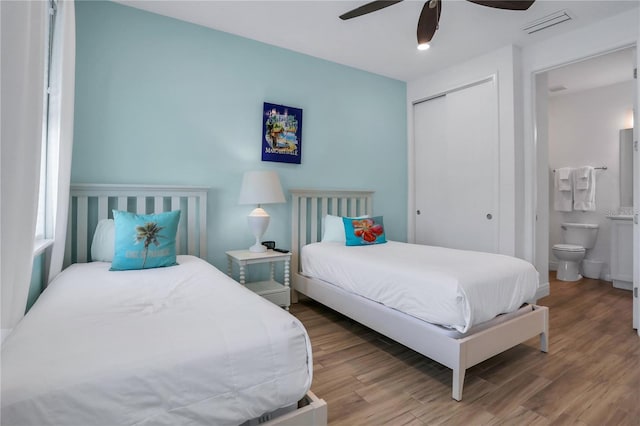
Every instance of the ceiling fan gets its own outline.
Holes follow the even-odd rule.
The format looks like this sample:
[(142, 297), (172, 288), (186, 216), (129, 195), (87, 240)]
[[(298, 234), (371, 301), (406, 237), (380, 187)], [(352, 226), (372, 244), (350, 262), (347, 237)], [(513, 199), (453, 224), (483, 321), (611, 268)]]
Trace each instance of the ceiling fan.
[[(441, 13), (441, 0), (429, 0), (424, 5), (418, 21), (417, 31), (418, 49), (424, 50), (428, 48), (430, 42), (438, 28), (438, 24)], [(533, 4), (535, 0), (466, 0), (479, 5), (501, 9), (512, 10), (526, 10)], [(393, 0), (389, 1), (383, 0), (372, 1), (339, 16), (341, 20), (346, 20), (364, 15), (393, 5), (403, 0)]]

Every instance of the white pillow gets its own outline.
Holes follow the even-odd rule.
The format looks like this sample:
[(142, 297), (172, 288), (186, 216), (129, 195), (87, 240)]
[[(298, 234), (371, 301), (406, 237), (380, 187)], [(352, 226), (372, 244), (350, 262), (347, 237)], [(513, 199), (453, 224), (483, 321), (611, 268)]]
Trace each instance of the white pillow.
[(115, 224), (113, 219), (104, 219), (98, 222), (93, 238), (91, 249), (91, 257), (93, 261), (112, 262), (115, 251)]
[[(346, 244), (346, 237), (343, 220), (341, 216), (326, 215), (323, 219), (324, 223), (324, 229), (322, 237), (321, 242), (338, 242)], [(368, 218), (370, 215), (365, 215), (363, 216), (353, 217), (355, 218)]]

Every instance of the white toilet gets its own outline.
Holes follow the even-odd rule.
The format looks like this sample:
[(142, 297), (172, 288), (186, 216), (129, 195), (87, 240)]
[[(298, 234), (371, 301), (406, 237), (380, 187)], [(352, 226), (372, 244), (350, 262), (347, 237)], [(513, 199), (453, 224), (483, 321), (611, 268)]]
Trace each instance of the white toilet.
[(587, 250), (594, 247), (598, 231), (598, 224), (574, 223), (562, 223), (561, 227), (563, 230), (563, 244), (557, 244), (552, 247), (553, 254), (560, 260), (557, 271), (557, 279), (563, 281), (579, 281), (582, 277), (579, 272), (579, 264), (585, 256)]

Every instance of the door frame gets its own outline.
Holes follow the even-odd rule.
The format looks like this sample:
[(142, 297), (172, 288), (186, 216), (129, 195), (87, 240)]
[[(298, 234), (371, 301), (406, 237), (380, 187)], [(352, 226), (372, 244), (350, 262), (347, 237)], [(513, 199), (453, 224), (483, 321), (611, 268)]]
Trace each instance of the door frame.
[[(635, 46), (636, 59), (635, 80), (636, 95), (634, 104), (633, 119), (633, 179), (633, 244), (633, 280), (632, 284), (633, 300), (633, 318), (638, 336), (640, 336), (640, 231), (640, 222), (639, 218), (640, 214), (640, 147), (638, 146), (640, 138), (640, 82), (638, 78), (638, 71), (640, 68), (640, 28), (638, 28), (638, 42)], [(640, 7), (638, 7), (638, 15), (640, 21)]]
[[(538, 159), (548, 153), (548, 146), (547, 131), (538, 131), (540, 120), (537, 101), (537, 82), (539, 76), (553, 69), (631, 47), (635, 48), (637, 63), (640, 56), (638, 50), (638, 43), (634, 41), (625, 43), (619, 43), (604, 49), (599, 49), (576, 56), (561, 55), (543, 66), (531, 69), (527, 76), (530, 83), (530, 114), (526, 114), (531, 118), (529, 129), (525, 130), (530, 135), (533, 142), (533, 151), (525, 162), (525, 166), (530, 165), (529, 172), (525, 171), (525, 176), (529, 176), (530, 184), (525, 186), (529, 187), (527, 199), (532, 201), (532, 208), (524, 210), (530, 215), (527, 222), (531, 224), (531, 232), (530, 245), (527, 258), (531, 260), (540, 273), (542, 286), (545, 281), (548, 288), (548, 281), (543, 271), (548, 271), (549, 255), (548, 241), (549, 227), (549, 196), (548, 173), (548, 155), (543, 169), (543, 164), (539, 164)], [(640, 268), (638, 260), (639, 246), (637, 224), (634, 228), (635, 243), (633, 259), (635, 272)], [(636, 82), (636, 87), (638, 99), (633, 99), (637, 109), (640, 102), (640, 86)], [(636, 214), (640, 200), (635, 195), (639, 193), (634, 190), (634, 203)], [(637, 118), (634, 122), (634, 135), (638, 135), (639, 124)], [(547, 242), (546, 247), (537, 247), (536, 242), (542, 240)], [(636, 273), (634, 280), (634, 287), (638, 287), (638, 274)], [(635, 188), (640, 183), (635, 181)], [(543, 233), (547, 235), (545, 240)], [(525, 144), (527, 139), (525, 134)], [(638, 113), (636, 109), (636, 118)]]

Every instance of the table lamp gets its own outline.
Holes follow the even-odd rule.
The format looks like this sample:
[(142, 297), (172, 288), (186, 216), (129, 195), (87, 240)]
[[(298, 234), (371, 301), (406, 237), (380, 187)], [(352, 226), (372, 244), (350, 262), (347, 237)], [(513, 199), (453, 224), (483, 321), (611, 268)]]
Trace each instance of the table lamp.
[(277, 172), (265, 170), (263, 171), (249, 171), (244, 173), (239, 199), (239, 204), (257, 204), (258, 206), (248, 216), (248, 221), (249, 227), (256, 239), (255, 244), (248, 249), (252, 252), (264, 252), (268, 249), (260, 243), (261, 238), (268, 226), (270, 221), (270, 217), (266, 211), (261, 207), (262, 204), (279, 203), (286, 202)]

